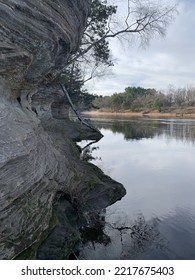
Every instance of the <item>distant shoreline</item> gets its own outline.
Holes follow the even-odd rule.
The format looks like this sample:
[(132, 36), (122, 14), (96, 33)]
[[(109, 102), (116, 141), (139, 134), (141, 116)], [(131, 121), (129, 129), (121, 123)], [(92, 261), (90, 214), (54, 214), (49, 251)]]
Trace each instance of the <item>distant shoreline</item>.
[(179, 112), (181, 113), (175, 112), (164, 113), (162, 112), (140, 112), (133, 112), (129, 111), (123, 112), (117, 112), (93, 110), (89, 111), (83, 111), (82, 113), (83, 115), (94, 116), (115, 116), (134, 117), (149, 117), (154, 118), (158, 117), (173, 118), (185, 118), (183, 119), (190, 118), (195, 118), (195, 113), (191, 113)]

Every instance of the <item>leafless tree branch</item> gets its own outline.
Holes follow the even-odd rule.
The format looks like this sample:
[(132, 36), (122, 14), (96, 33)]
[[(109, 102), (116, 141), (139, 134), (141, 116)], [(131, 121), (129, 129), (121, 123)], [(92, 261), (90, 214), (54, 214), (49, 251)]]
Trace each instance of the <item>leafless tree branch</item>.
[[(130, 0), (128, 0), (128, 11), (127, 16), (125, 19), (125, 27), (119, 30), (114, 30), (110, 27), (111, 23), (109, 21), (107, 33), (99, 39), (95, 39), (93, 43), (92, 43), (84, 49), (83, 49), (70, 59), (69, 64), (73, 63), (75, 61), (80, 57), (85, 55), (87, 53), (97, 44), (104, 40), (117, 37), (123, 34), (136, 34), (140, 35), (140, 38), (148, 37), (148, 41), (152, 38), (154, 34), (165, 35), (167, 25), (173, 20), (175, 12), (177, 11), (177, 6), (167, 7), (161, 7), (153, 6), (151, 7), (148, 3), (148, 6), (143, 7), (142, 5), (138, 6), (136, 12), (136, 17), (133, 22), (129, 23), (128, 21), (132, 13), (135, 13), (135, 11), (131, 11), (130, 6)], [(91, 36), (88, 33), (87, 36)]]

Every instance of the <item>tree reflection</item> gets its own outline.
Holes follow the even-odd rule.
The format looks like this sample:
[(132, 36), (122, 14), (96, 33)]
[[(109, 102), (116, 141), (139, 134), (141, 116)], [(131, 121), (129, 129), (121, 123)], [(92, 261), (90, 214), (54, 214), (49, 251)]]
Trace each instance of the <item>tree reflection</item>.
[[(115, 246), (121, 244), (118, 247), (118, 255), (112, 257), (119, 259), (137, 259), (141, 255), (148, 252), (155, 251), (162, 252), (168, 248), (168, 243), (164, 237), (160, 234), (159, 227), (160, 221), (157, 217), (147, 221), (141, 213), (135, 221), (130, 224), (125, 224), (121, 225), (118, 223), (112, 223), (108, 222), (103, 219), (99, 220), (91, 227), (86, 227), (81, 230), (82, 236), (82, 241), (84, 245), (91, 244), (92, 246), (90, 250), (96, 250), (96, 245), (99, 244), (107, 248), (108, 251), (111, 250), (111, 246)], [(118, 232), (120, 235), (114, 234), (113, 236), (113, 232)], [(86, 246), (87, 250), (89, 250), (90, 246)], [(101, 256), (98, 256), (98, 259), (101, 259)], [(116, 236), (118, 236), (118, 240), (116, 240)]]
[(172, 119), (166, 120), (138, 119), (140, 120), (114, 120), (110, 121), (110, 120), (102, 122), (100, 121), (94, 123), (100, 129), (108, 129), (115, 133), (122, 133), (125, 140), (137, 140), (145, 138), (152, 138), (156, 136), (159, 136), (164, 134), (175, 139), (192, 143), (195, 144), (195, 124), (193, 121), (185, 120), (176, 120)]
[(120, 121), (114, 120), (116, 121), (100, 123), (96, 123), (99, 129), (103, 129), (102, 128), (111, 130), (114, 133), (121, 133), (124, 135), (124, 139), (127, 140), (133, 139), (138, 140), (144, 138), (150, 138), (154, 136), (156, 132), (155, 133), (155, 128), (153, 125), (153, 123), (151, 123), (147, 125), (145, 123), (139, 122), (132, 122)]
[(99, 147), (97, 146), (93, 147), (95, 146), (92, 147), (90, 146), (98, 142), (100, 140), (96, 141), (97, 140), (93, 141), (92, 141), (86, 145), (81, 149), (81, 157), (80, 155), (81, 160), (89, 162), (90, 161), (99, 159), (97, 160), (101, 160), (101, 157), (95, 157), (92, 155), (93, 151), (99, 149)]
[(166, 240), (162, 236), (158, 228), (159, 226), (160, 220), (157, 218), (152, 218), (151, 220), (147, 221), (146, 220), (142, 214), (140, 214), (131, 226), (112, 226), (112, 227), (120, 232), (121, 242), (122, 248), (120, 256), (120, 259), (134, 259), (139, 255), (142, 253), (153, 250), (161, 250), (159, 251), (166, 249), (168, 244)]

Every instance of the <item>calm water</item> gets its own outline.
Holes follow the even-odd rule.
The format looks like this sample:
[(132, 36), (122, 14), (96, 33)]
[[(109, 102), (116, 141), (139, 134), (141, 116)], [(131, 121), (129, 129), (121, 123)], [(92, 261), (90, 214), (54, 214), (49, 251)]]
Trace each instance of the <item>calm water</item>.
[[(114, 179), (122, 183), (127, 191), (126, 197), (109, 207), (102, 213), (104, 224), (100, 237), (94, 238), (84, 244), (80, 255), (80, 259), (195, 259), (195, 137), (195, 120), (165, 119), (107, 119), (99, 118), (92, 120), (105, 136), (102, 140), (91, 147), (99, 147), (93, 151), (93, 156), (97, 158), (91, 162), (97, 165), (106, 173)], [(94, 232), (98, 234), (99, 230)]]

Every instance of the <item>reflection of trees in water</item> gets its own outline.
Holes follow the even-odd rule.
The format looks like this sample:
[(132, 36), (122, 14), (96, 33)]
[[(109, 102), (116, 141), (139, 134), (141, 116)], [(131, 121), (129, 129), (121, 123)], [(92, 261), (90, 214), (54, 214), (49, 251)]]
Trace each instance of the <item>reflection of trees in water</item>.
[[(127, 225), (128, 224), (120, 225), (117, 223), (109, 223), (102, 219), (97, 220), (95, 224), (91, 227), (87, 227), (82, 229), (82, 240), (83, 244), (91, 243), (92, 247), (94, 251), (96, 249), (95, 244), (101, 244), (106, 247), (107, 245), (112, 246), (112, 243), (120, 243), (121, 245), (118, 254), (118, 259), (136, 259), (136, 257), (145, 252), (153, 250), (161, 251), (167, 248), (168, 245), (166, 240), (162, 237), (158, 228), (160, 221), (158, 218), (154, 218), (148, 221), (145, 220), (144, 216), (140, 214), (135, 221), (131, 224)], [(120, 240), (114, 240), (108, 235), (111, 235), (111, 231), (116, 231), (120, 233)]]
[(160, 120), (142, 120), (128, 121), (124, 121), (112, 120), (114, 121), (102, 122), (95, 122), (95, 125), (100, 129), (105, 128), (103, 129), (108, 129), (115, 133), (123, 133), (125, 140), (129, 140), (133, 139), (138, 140), (144, 138), (152, 138), (155, 136), (163, 135), (164, 134), (175, 139), (184, 141), (189, 142), (195, 144), (195, 122), (186, 121), (182, 121)]
[(88, 162), (93, 160), (97, 160), (97, 159), (101, 160), (101, 157), (95, 157), (92, 155), (93, 151), (99, 149), (99, 147), (98, 146), (94, 147), (95, 146), (91, 147), (91, 145), (96, 143), (100, 140), (97, 141), (97, 140), (94, 141), (92, 141), (86, 145), (82, 148), (81, 149), (81, 154), (80, 156), (81, 160), (85, 161), (89, 161)]
[(193, 126), (192, 123), (181, 123), (179, 124), (170, 124), (169, 127), (170, 127), (169, 131), (169, 135), (177, 140), (181, 140), (185, 142), (192, 143), (190, 144), (195, 144), (195, 122)]
[(145, 125), (145, 123), (139, 122), (133, 122), (117, 121), (113, 121), (111, 122), (107, 122), (101, 123), (97, 122), (96, 125), (99, 129), (103, 129), (102, 128), (111, 130), (114, 133), (122, 133), (124, 136), (125, 140), (133, 139), (138, 140), (144, 138), (150, 138), (154, 136), (155, 134), (155, 129), (152, 123), (149, 125)]
[(143, 215), (139, 215), (138, 217), (131, 226), (114, 226), (114, 228), (120, 232), (121, 241), (122, 249), (120, 257), (120, 259), (133, 259), (135, 258), (142, 253), (153, 250), (163, 250), (167, 248), (167, 244), (166, 240), (162, 237), (158, 228), (160, 221), (158, 218), (154, 218), (148, 221), (146, 221)]

